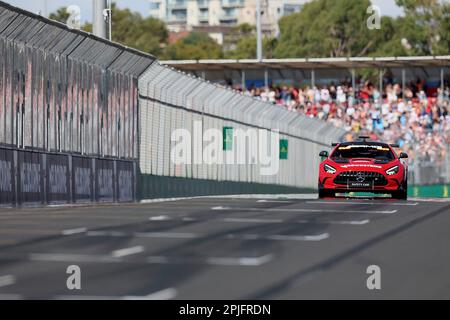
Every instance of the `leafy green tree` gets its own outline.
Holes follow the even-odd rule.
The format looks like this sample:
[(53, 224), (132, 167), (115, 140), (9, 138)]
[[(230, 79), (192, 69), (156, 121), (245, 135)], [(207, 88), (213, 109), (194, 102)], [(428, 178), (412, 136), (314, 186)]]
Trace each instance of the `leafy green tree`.
[(280, 22), (281, 35), (274, 53), (275, 57), (329, 57), (352, 56), (387, 56), (446, 54), (450, 51), (450, 3), (438, 0), (396, 0), (396, 3), (404, 9), (405, 14), (397, 18), (381, 17), (381, 29), (368, 30), (366, 22), (370, 15), (366, 11), (370, 4), (370, 0), (316, 0), (305, 4), (301, 12), (282, 18)]
[(370, 30), (367, 26), (367, 20), (370, 16), (365, 12), (371, 4), (370, 0), (316, 0), (304, 5), (301, 12), (284, 17), (280, 21), (280, 39), (273, 55), (280, 58), (289, 57), (324, 57), (361, 56), (370, 54), (384, 41), (392, 36), (393, 28), (392, 19), (384, 17), (381, 22), (381, 29)]
[[(132, 12), (128, 9), (119, 9), (114, 2), (112, 5), (112, 40), (137, 49), (156, 55), (161, 55), (167, 42), (168, 36), (168, 32), (164, 22), (161, 21), (152, 17), (144, 18), (138, 13)], [(69, 16), (65, 8), (59, 8), (55, 13), (49, 14), (51, 19), (66, 23)], [(81, 27), (85, 31), (92, 32), (92, 23), (87, 23)]]
[(396, 4), (404, 8), (405, 15), (396, 19), (395, 24), (395, 33), (392, 38), (383, 45), (377, 53), (396, 55), (431, 55), (448, 54), (450, 50), (450, 3), (437, 0), (396, 0)]
[(191, 32), (188, 36), (184, 38), (179, 40), (173, 44), (167, 47), (163, 56), (166, 59), (172, 60), (195, 59), (217, 59), (222, 58), (222, 49), (220, 45), (213, 39), (209, 37), (206, 33), (195, 32)]
[(112, 40), (148, 53), (158, 56), (162, 54), (163, 50), (166, 45), (168, 37), (168, 31), (163, 21), (161, 21), (152, 17), (143, 18), (138, 12), (132, 12), (128, 9), (119, 9), (113, 2), (112, 9)]
[(65, 7), (60, 7), (62, 8), (58, 8), (56, 12), (52, 13), (50, 13), (49, 18), (56, 21), (63, 23), (66, 23), (70, 15), (67, 11), (66, 9), (68, 9)]
[[(256, 35), (249, 35), (239, 39), (236, 45), (236, 49), (228, 51), (224, 54), (226, 58), (231, 59), (255, 59), (257, 54), (256, 53)], [(277, 42), (275, 38), (263, 38), (263, 58), (273, 58), (273, 52), (276, 47)]]

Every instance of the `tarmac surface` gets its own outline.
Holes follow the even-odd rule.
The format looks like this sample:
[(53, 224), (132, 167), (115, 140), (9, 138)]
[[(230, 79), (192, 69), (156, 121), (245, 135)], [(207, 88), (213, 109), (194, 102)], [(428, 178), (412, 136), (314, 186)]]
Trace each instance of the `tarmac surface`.
[[(315, 196), (280, 196), (232, 197), (203, 197), (170, 201), (114, 205), (33, 208), (0, 208), (0, 299), (351, 299), (450, 299), (450, 201), (415, 199), (404, 201), (385, 199), (352, 199), (342, 198), (317, 200)], [(372, 274), (366, 271), (372, 264), (379, 267), (381, 289), (368, 290), (367, 283)], [(81, 289), (68, 290), (67, 282), (76, 283), (67, 268), (74, 265), (79, 267)]]

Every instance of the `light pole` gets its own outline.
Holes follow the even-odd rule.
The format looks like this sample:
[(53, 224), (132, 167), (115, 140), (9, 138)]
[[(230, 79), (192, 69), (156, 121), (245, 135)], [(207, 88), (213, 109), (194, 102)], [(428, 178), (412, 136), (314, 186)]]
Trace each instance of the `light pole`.
[(262, 60), (262, 42), (261, 13), (261, 0), (256, 0), (256, 22), (257, 42), (257, 59), (260, 63)]
[(106, 38), (106, 22), (105, 17), (106, 19), (105, 13), (107, 13), (106, 4), (106, 0), (93, 0), (93, 34), (97, 36), (102, 38)]

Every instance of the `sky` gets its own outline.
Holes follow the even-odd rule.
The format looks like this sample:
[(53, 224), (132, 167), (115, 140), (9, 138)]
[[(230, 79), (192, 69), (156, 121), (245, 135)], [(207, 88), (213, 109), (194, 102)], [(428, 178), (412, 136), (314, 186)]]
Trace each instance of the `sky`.
[[(66, 7), (70, 5), (78, 5), (81, 10), (81, 18), (82, 22), (91, 21), (92, 19), (92, 0), (32, 0), (34, 1), (26, 0), (1, 0), (3, 1), (26, 10), (36, 13), (40, 11), (44, 14), (47, 8), (48, 13), (56, 11), (59, 7)], [(121, 9), (127, 7), (134, 11), (138, 11), (144, 16), (148, 16), (149, 10), (149, 0), (114, 0)], [(396, 6), (394, 0), (371, 0), (373, 4), (380, 7), (382, 15), (386, 15), (395, 17), (402, 14), (402, 9)]]

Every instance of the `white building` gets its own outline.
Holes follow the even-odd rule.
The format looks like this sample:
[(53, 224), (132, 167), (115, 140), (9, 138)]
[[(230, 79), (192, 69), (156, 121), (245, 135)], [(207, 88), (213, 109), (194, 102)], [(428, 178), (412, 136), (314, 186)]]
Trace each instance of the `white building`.
[[(233, 26), (244, 23), (248, 23), (252, 25), (256, 25), (256, 0), (150, 0), (150, 15), (160, 19), (166, 22), (170, 31), (192, 30), (193, 27), (220, 26), (222, 27)], [(300, 11), (302, 6), (310, 0), (261, 0), (262, 17), (263, 33), (270, 35), (276, 35), (278, 31), (278, 20), (284, 15)]]

